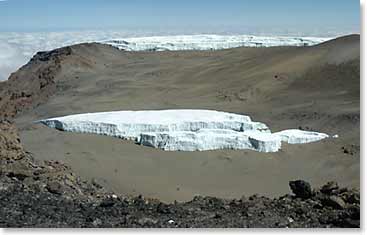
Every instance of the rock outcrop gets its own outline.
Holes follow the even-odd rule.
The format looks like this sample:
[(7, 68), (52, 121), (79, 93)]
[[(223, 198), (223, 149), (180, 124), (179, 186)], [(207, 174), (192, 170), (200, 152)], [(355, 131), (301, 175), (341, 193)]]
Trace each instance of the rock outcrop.
[(0, 181), (4, 181), (9, 183), (8, 187), (14, 187), (8, 182), (19, 182), (24, 189), (37, 193), (41, 191), (47, 191), (51, 193), (66, 195), (69, 197), (87, 197), (98, 192), (103, 193), (100, 187), (86, 181), (84, 181), (73, 172), (72, 172), (71, 168), (58, 161), (37, 161), (32, 157), (32, 153), (25, 151), (22, 146), (15, 126), (11, 122), (5, 121), (0, 121)]

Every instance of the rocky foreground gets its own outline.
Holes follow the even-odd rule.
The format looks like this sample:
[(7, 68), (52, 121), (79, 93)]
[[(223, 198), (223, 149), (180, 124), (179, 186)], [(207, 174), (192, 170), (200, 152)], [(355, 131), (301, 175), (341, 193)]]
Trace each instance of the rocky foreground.
[(360, 227), (360, 196), (359, 191), (340, 187), (334, 182), (330, 182), (318, 189), (312, 189), (309, 183), (301, 180), (289, 182), (293, 194), (288, 194), (278, 198), (272, 199), (256, 195), (233, 200), (199, 196), (188, 202), (168, 204), (152, 199), (146, 199), (141, 196), (137, 197), (127, 197), (106, 192), (97, 182), (85, 182), (75, 175), (70, 168), (59, 162), (55, 161), (38, 162), (33, 159), (31, 155), (22, 148), (16, 129), (9, 121), (2, 121), (0, 125), (0, 227), (172, 227), (243, 227), (258, 228), (271, 227), (288, 228), (299, 227), (303, 228), (312, 227)]

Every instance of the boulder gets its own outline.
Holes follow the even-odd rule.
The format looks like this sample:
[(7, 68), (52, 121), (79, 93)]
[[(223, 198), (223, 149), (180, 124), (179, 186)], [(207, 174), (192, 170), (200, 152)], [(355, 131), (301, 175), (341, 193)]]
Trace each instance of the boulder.
[(308, 182), (301, 180), (294, 180), (296, 181), (291, 181), (290, 180), (289, 185), (292, 191), (296, 196), (297, 197), (305, 199), (312, 197), (312, 191), (311, 186)]
[(64, 187), (60, 182), (54, 181), (50, 181), (52, 182), (47, 183), (46, 188), (49, 192), (54, 194), (58, 194), (60, 195), (64, 193)]
[(324, 185), (321, 187), (320, 191), (325, 194), (330, 194), (335, 190), (339, 189), (339, 187), (337, 183), (333, 181), (329, 181), (331, 182), (328, 182)]
[(346, 208), (346, 204), (342, 198), (334, 195), (333, 195), (329, 197), (325, 197), (322, 201), (322, 203), (324, 206), (328, 206), (333, 208), (334, 209), (344, 209)]

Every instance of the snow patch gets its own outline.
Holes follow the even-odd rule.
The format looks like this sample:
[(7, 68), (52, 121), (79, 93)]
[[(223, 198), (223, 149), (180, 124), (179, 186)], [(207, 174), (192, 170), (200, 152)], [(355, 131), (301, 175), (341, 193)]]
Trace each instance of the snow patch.
[(330, 137), (329, 136), (329, 135), (322, 133), (315, 132), (309, 131), (305, 131), (297, 129), (292, 129), (288, 130), (284, 130), (273, 134), (280, 137), (282, 141), (292, 144), (308, 143), (318, 141), (322, 139)]
[(277, 152), (281, 147), (282, 141), (292, 144), (314, 142), (329, 137), (328, 135), (323, 133), (295, 130), (286, 130), (275, 133), (271, 133), (270, 129), (264, 123), (252, 121), (249, 116), (210, 110), (197, 110), (183, 109), (181, 110), (162, 110), (140, 111), (121, 111), (79, 114), (40, 120), (39, 122), (44, 124), (49, 127), (64, 131), (105, 135), (126, 139), (130, 139), (135, 140), (137, 144), (158, 148), (168, 151), (199, 151), (221, 149), (250, 149), (262, 152)]

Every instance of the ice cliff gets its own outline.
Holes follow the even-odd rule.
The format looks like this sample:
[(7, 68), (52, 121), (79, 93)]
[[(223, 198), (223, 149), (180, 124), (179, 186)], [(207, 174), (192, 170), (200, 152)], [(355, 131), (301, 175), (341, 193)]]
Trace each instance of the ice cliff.
[(322, 133), (298, 130), (286, 130), (274, 133), (263, 123), (252, 121), (249, 116), (217, 111), (207, 110), (197, 110), (184, 109), (180, 110), (162, 110), (140, 111), (120, 111), (78, 114), (41, 120), (39, 122), (44, 124), (49, 127), (64, 131), (98, 134), (133, 140), (138, 144), (158, 148), (169, 151), (199, 151), (221, 149), (250, 149), (262, 152), (277, 152), (281, 147), (282, 141), (292, 144), (314, 142), (329, 137), (328, 135)]
[(141, 37), (117, 39), (102, 41), (100, 42), (114, 46), (122, 50), (131, 51), (165, 51), (194, 50), (215, 50), (242, 47), (261, 47), (284, 46), (311, 46), (331, 39), (332, 38), (309, 37), (292, 37), (270, 36), (233, 35), (183, 35), (179, 36), (161, 36)]

